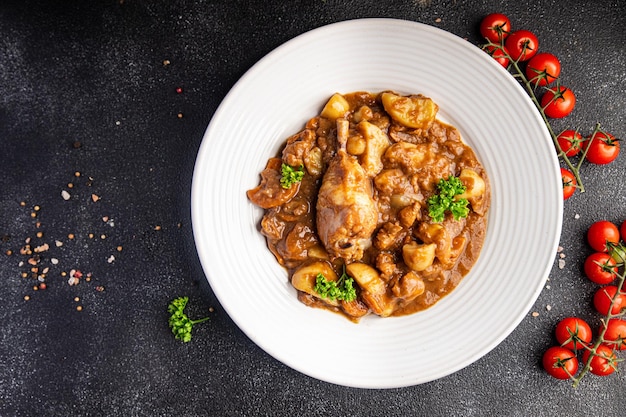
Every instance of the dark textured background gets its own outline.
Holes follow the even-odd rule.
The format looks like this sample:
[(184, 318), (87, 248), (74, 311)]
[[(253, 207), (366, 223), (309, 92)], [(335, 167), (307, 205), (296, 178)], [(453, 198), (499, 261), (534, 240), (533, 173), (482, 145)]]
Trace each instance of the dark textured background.
[[(515, 29), (526, 28), (538, 33), (542, 50), (554, 52), (563, 62), (562, 82), (577, 92), (578, 104), (570, 118), (553, 123), (557, 131), (572, 125), (589, 134), (597, 121), (620, 138), (626, 137), (626, 4), (622, 0), (602, 1), (391, 0), (323, 1), (78, 0), (74, 1), (3, 1), (0, 5), (0, 325), (0, 415), (74, 415), (349, 416), (482, 416), (621, 415), (626, 405), (624, 373), (603, 379), (589, 375), (578, 389), (547, 377), (539, 365), (542, 352), (553, 343), (552, 328), (561, 317), (576, 314), (598, 323), (589, 303), (594, 286), (581, 275), (581, 262), (590, 251), (582, 235), (591, 222), (604, 218), (618, 222), (626, 219), (625, 155), (608, 167), (584, 167), (587, 192), (566, 201), (562, 240), (566, 264), (562, 270), (555, 263), (548, 285), (526, 319), (502, 344), (472, 365), (448, 377), (424, 385), (392, 390), (350, 389), (314, 380), (282, 365), (253, 344), (226, 315), (207, 284), (195, 250), (190, 219), (190, 189), (195, 156), (213, 112), (238, 78), (265, 54), (303, 32), (332, 22), (363, 17), (393, 17), (427, 23), (479, 43), (477, 25), (483, 16), (496, 10), (510, 15)], [(214, 308), (209, 322), (196, 328), (192, 343), (181, 344), (168, 332), (166, 306), (178, 295), (190, 295), (189, 315), (199, 316)], [(19, 250), (29, 236), (34, 246), (48, 241), (52, 248), (43, 254), (40, 267), (49, 266), (46, 290), (33, 291), (36, 280), (20, 276), (31, 267)], [(75, 268), (93, 276), (72, 287), (59, 273)], [(62, 200), (62, 189), (71, 192), (71, 200)], [(449, 343), (464, 344), (451, 335)]]

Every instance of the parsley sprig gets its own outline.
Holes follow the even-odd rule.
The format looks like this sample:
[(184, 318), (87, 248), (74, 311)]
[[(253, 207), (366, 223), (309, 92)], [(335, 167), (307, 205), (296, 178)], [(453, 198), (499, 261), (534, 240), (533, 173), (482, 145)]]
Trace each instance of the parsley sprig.
[(188, 302), (188, 297), (179, 297), (171, 301), (168, 307), (168, 312), (170, 313), (169, 326), (176, 339), (180, 340), (183, 342), (190, 342), (192, 335), (192, 331), (193, 325), (209, 320), (209, 317), (205, 317), (197, 320), (192, 320), (183, 312)]
[(301, 165), (297, 168), (291, 166), (284, 163), (281, 166), (281, 176), (280, 183), (283, 189), (289, 189), (293, 183), (301, 182), (304, 176), (304, 167), (305, 166)]
[(438, 223), (443, 221), (447, 211), (451, 212), (455, 220), (466, 217), (469, 213), (468, 200), (464, 198), (454, 198), (466, 191), (466, 187), (458, 177), (451, 176), (447, 179), (440, 179), (437, 186), (438, 190), (438, 194), (433, 195), (427, 200), (428, 204), (429, 214), (433, 221)]
[(314, 289), (320, 296), (322, 298), (327, 298), (333, 301), (337, 300), (350, 302), (356, 299), (356, 291), (353, 285), (353, 278), (349, 277), (345, 271), (345, 265), (344, 270), (340, 278), (335, 281), (330, 281), (320, 272), (316, 277), (316, 281)]

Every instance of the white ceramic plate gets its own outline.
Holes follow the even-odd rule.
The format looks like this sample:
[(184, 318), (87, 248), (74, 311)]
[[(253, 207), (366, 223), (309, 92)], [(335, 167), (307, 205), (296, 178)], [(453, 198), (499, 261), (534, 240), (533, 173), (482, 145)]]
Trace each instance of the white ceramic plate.
[[(538, 112), (518, 83), (485, 53), (459, 37), (433, 27), (409, 21), (386, 19), (367, 19), (342, 22), (313, 30), (285, 43), (253, 66), (230, 91), (212, 118), (197, 156), (192, 188), (192, 220), (197, 249), (211, 288), (230, 317), (258, 346), (283, 363), (310, 376), (341, 385), (371, 388), (387, 388), (414, 385), (446, 376), (476, 361), (508, 336), (528, 312), (538, 296), (549, 273), (558, 244), (562, 217), (561, 179), (553, 145)], [(245, 191), (256, 186), (267, 159), (277, 153), (288, 136), (303, 128), (306, 121), (317, 114), (332, 93), (365, 90), (376, 92), (388, 89), (431, 96), (440, 107), (440, 118), (456, 126), (482, 162), (491, 178), (492, 194), (488, 231), (481, 256), (471, 272), (452, 293), (428, 310), (407, 317), (381, 319), (370, 315), (356, 325), (337, 314), (304, 306), (296, 298), (285, 271), (275, 261), (258, 229), (262, 211), (247, 200)]]

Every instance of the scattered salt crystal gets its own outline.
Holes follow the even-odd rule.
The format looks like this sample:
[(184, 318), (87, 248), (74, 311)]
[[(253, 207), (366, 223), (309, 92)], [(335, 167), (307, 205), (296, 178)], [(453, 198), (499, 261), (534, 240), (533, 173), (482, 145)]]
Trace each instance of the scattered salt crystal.
[(546, 310), (549, 311), (552, 309), (551, 305), (546, 305)]
[(53, 265), (57, 265), (59, 262), (60, 261), (56, 258), (51, 258), (50, 260)]
[(563, 253), (560, 253), (559, 256), (559, 258), (563, 259), (567, 256)]
[(565, 249), (561, 246), (559, 246), (557, 249), (557, 253), (560, 253)]
[(546, 285), (546, 289), (551, 289), (550, 285)]
[(63, 242), (59, 241), (60, 240), (56, 240), (55, 243), (56, 247), (60, 247), (63, 246)]
[(565, 261), (563, 259), (559, 259), (558, 263), (558, 267), (559, 269), (563, 269), (565, 266)]
[(67, 201), (68, 200), (69, 200), (71, 196), (70, 196), (69, 192), (68, 192), (65, 190), (64, 189), (61, 193), (62, 198)]
[(539, 315), (539, 313), (537, 312), (532, 312), (532, 317), (538, 317)]
[(107, 260), (108, 263), (111, 263), (115, 261), (115, 256), (113, 255), (111, 255)]
[(35, 247), (34, 252), (37, 253), (43, 252), (48, 250), (49, 249), (49, 245), (46, 243), (43, 244), (39, 246)]
[(579, 214), (575, 214), (574, 218), (577, 219), (581, 218), (580, 217), (580, 215)]
[(69, 275), (68, 283), (70, 286), (74, 285), (78, 285), (82, 276), (82, 274), (79, 270), (73, 269), (71, 269)]

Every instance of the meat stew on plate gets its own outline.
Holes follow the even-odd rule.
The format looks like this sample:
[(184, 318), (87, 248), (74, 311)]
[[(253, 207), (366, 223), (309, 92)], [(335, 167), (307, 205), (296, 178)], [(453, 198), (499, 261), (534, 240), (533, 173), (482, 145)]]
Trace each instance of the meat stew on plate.
[(382, 317), (406, 315), (428, 308), (453, 290), (477, 261), (485, 238), (490, 200), (490, 188), (488, 176), (472, 149), (463, 141), (458, 129), (437, 119), (438, 105), (431, 99), (421, 95), (402, 95), (389, 90), (380, 93), (356, 92), (332, 95), (319, 114), (308, 121), (303, 130), (288, 138), (280, 154), (269, 159), (258, 186), (246, 192), (250, 201), (264, 210), (260, 229), (277, 261), (287, 269), (290, 281), (303, 304), (340, 313), (355, 322), (370, 312)]

